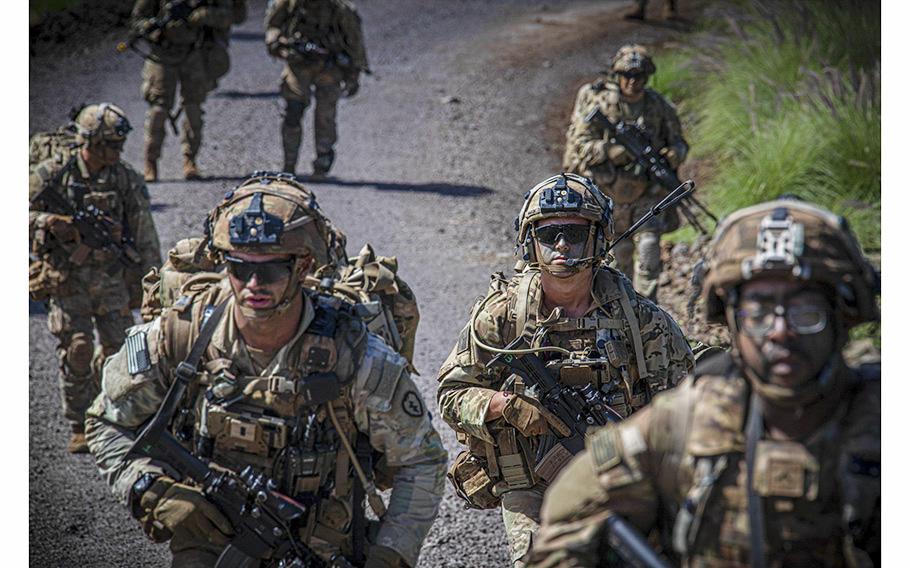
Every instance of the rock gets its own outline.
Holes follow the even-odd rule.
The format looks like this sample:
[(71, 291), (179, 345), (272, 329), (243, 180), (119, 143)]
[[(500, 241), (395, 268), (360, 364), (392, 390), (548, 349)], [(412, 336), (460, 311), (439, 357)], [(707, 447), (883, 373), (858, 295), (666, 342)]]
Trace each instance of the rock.
[(441, 104), (460, 104), (460, 101), (461, 102), (459, 98), (455, 96), (449, 95), (450, 96), (445, 96), (440, 99)]

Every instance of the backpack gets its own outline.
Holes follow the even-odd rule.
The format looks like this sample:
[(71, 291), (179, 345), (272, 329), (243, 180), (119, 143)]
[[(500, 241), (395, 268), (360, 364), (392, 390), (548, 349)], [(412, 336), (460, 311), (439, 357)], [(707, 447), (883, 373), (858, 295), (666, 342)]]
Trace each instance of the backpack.
[(66, 161), (79, 145), (77, 138), (77, 132), (75, 124), (71, 123), (51, 132), (40, 132), (30, 137), (29, 142), (29, 164), (30, 168), (56, 155), (61, 161)]
[[(389, 345), (408, 360), (410, 370), (414, 373), (413, 358), (419, 314), (416, 299), (410, 287), (398, 274), (398, 265), (396, 257), (377, 256), (371, 245), (366, 244), (357, 256), (347, 259), (347, 264), (340, 267), (325, 266), (306, 277), (303, 283), (305, 288), (338, 297), (354, 305), (354, 311), (367, 325), (369, 330), (383, 338)], [(172, 306), (193, 287), (194, 292), (204, 287), (220, 285), (225, 277), (225, 272), (215, 265), (208, 254), (207, 240), (201, 236), (181, 240), (168, 253), (168, 260), (159, 268), (154, 266), (142, 279), (143, 297), (140, 311), (144, 321), (150, 321), (161, 314), (164, 309)]]

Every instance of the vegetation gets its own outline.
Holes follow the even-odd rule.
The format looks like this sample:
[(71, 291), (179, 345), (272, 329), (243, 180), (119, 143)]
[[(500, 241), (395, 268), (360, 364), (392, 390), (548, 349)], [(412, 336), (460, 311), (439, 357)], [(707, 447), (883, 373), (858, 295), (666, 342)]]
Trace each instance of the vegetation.
[[(725, 13), (706, 18), (715, 28), (699, 32), (688, 47), (669, 49), (657, 57), (658, 70), (651, 85), (679, 103), (692, 150), (690, 160), (701, 162), (700, 193), (719, 215), (790, 192), (823, 205), (847, 217), (867, 251), (880, 250), (881, 167), (880, 158), (880, 8), (877, 4), (850, 0), (765, 0), (724, 6)], [(691, 230), (670, 237), (689, 240)]]

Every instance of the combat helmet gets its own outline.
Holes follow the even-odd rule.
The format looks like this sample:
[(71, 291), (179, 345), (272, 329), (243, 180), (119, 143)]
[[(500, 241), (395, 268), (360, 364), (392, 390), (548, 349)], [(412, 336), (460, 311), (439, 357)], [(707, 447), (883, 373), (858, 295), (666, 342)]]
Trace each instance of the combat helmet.
[[(339, 262), (338, 251), (343, 251), (343, 233), (334, 228), (320, 210), (314, 194), (291, 174), (273, 172), (257, 171), (234, 189), (228, 192), (221, 203), (210, 212), (206, 225), (209, 253), (217, 264), (235, 252), (290, 255), (299, 263), (312, 256), (312, 267), (333, 266)], [(274, 313), (282, 311), (301, 287), (302, 281), (295, 270), (290, 283)], [(247, 314), (254, 318), (271, 317), (272, 313), (266, 314), (260, 310)]]
[(133, 129), (124, 112), (121, 108), (111, 103), (99, 103), (84, 106), (76, 115), (73, 121), (76, 127), (77, 143), (93, 146), (103, 142), (125, 142), (128, 133)]
[(702, 294), (705, 301), (706, 319), (714, 323), (725, 323), (725, 306), (730, 290), (747, 281), (771, 274), (793, 280), (825, 285), (834, 293), (836, 311), (847, 329), (858, 324), (880, 319), (875, 297), (880, 293), (880, 281), (876, 271), (866, 259), (858, 242), (844, 218), (814, 205), (801, 201), (779, 199), (738, 210), (722, 221), (709, 247), (705, 269)]
[(656, 67), (648, 50), (643, 46), (639, 44), (626, 44), (619, 49), (612, 60), (612, 71), (616, 73), (641, 72), (649, 76), (655, 73)]
[(580, 217), (590, 221), (594, 240), (592, 256), (575, 265), (573, 272), (577, 272), (580, 267), (606, 259), (608, 241), (612, 235), (613, 203), (591, 180), (583, 176), (571, 173), (561, 173), (539, 183), (525, 194), (525, 201), (513, 225), (517, 232), (516, 251), (526, 263), (537, 263), (533, 232), (534, 224), (542, 219), (565, 217)]

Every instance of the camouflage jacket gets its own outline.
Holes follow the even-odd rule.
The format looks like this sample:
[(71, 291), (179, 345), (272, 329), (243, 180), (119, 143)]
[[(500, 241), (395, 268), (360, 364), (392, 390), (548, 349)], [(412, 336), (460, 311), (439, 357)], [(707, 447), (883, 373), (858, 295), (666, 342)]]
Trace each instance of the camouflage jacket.
[[(437, 399), (443, 418), (474, 451), (480, 452), (478, 442), (495, 445), (501, 450), (501, 435), (518, 436), (524, 459), (530, 461), (540, 440), (527, 440), (500, 420), (486, 422), (485, 418), (491, 397), (499, 390), (524, 391), (524, 387), (502, 368), (489, 369), (486, 365), (496, 355), (476, 345), (469, 326), (473, 323), (477, 338), (488, 345), (502, 348), (524, 331), (529, 338), (540, 326), (548, 330), (541, 344), (559, 346), (573, 352), (572, 360), (546, 352), (540, 354), (564, 385), (583, 386), (589, 383), (607, 393), (613, 408), (625, 416), (646, 404), (652, 392), (674, 386), (693, 365), (693, 355), (685, 338), (674, 320), (660, 308), (634, 291), (628, 279), (616, 270), (605, 267), (595, 271), (592, 293), (597, 305), (583, 318), (552, 318), (543, 313), (539, 271), (530, 267), (507, 281), (501, 274), (493, 275), (490, 293), (475, 309), (472, 318), (462, 331), (457, 343), (439, 371)], [(627, 356), (625, 368), (633, 388), (627, 390), (623, 371), (610, 363), (597, 349), (596, 340), (601, 337), (611, 341), (618, 341)]]
[[(132, 238), (141, 258), (141, 265), (124, 277), (132, 283), (137, 284), (144, 273), (162, 261), (158, 236), (151, 214), (148, 191), (142, 178), (133, 168), (123, 161), (112, 167), (106, 167), (96, 174), (90, 174), (81, 154), (77, 151), (73, 162), (66, 169), (71, 154), (60, 153), (36, 165), (31, 171), (29, 179), (30, 198), (39, 192), (66, 168), (55, 189), (75, 206), (93, 205), (122, 226), (125, 233)], [(38, 202), (29, 208), (29, 232), (32, 254), (49, 259), (55, 264), (66, 263), (76, 244), (72, 243), (58, 243), (46, 229), (46, 222), (49, 212), (43, 209), (44, 205)], [(90, 253), (82, 265), (65, 267), (97, 278), (98, 272), (106, 269), (115, 260), (111, 253), (96, 250)]]
[(654, 90), (645, 87), (643, 99), (639, 103), (631, 104), (622, 99), (617, 82), (600, 80), (582, 86), (578, 92), (570, 124), (566, 136), (566, 145), (563, 161), (564, 170), (589, 177), (600, 187), (608, 192), (620, 173), (635, 178), (646, 179), (646, 174), (632, 164), (621, 167), (614, 166), (608, 159), (608, 152), (613, 145), (602, 127), (585, 122), (585, 117), (595, 106), (599, 106), (604, 114), (613, 121), (621, 120), (635, 123), (646, 131), (654, 147), (660, 150), (667, 148), (674, 149), (680, 162), (684, 160), (688, 151), (688, 146), (683, 137), (679, 120), (675, 107)]
[[(737, 567), (750, 565), (750, 526), (746, 485), (745, 426), (750, 389), (730, 356), (724, 353), (700, 363), (699, 371), (671, 392), (658, 395), (649, 407), (624, 422), (597, 431), (588, 441), (587, 448), (563, 472), (563, 476), (550, 489), (542, 510), (543, 526), (536, 539), (532, 565), (536, 567), (572, 567), (602, 565), (607, 561), (600, 543), (607, 517), (619, 513), (645, 533), (656, 528), (665, 554), (679, 560), (683, 566), (712, 567)], [(840, 403), (827, 421), (804, 439), (783, 441), (764, 436), (756, 444), (754, 486), (765, 506), (766, 566), (842, 567), (873, 566), (880, 544), (880, 367), (870, 366), (861, 373), (840, 364), (833, 375), (846, 386)]]
[[(381, 521), (376, 542), (397, 551), (411, 566), (416, 564), (422, 542), (438, 511), (447, 456), (418, 390), (406, 369), (408, 363), (377, 337), (367, 332), (363, 323), (328, 297), (305, 293), (305, 307), (297, 335), (262, 368), (238, 332), (233, 315), (233, 297), (228, 286), (221, 285), (190, 293), (153, 321), (130, 329), (126, 345), (105, 365), (101, 393), (88, 412), (85, 435), (98, 466), (118, 498), (127, 504), (132, 484), (145, 472), (170, 472), (168, 464), (124, 458), (136, 430), (157, 411), (174, 376), (175, 368), (186, 356), (197, 334), (207, 308), (227, 298), (228, 304), (202, 360), (201, 371), (185, 399), (193, 402), (184, 419), (176, 420), (173, 429), (192, 441), (191, 452), (235, 471), (250, 464), (279, 482), (279, 491), (301, 498), (318, 499), (303, 537), (317, 553), (351, 552), (352, 480), (349, 457), (338, 438), (345, 435), (354, 445), (359, 433), (366, 436), (372, 449), (382, 452), (383, 471), (392, 477), (389, 509)], [(342, 395), (315, 408), (307, 405), (300, 389), (291, 387), (314, 373), (336, 373)], [(343, 432), (335, 430), (327, 406), (331, 405)]]
[[(240, 10), (235, 6), (233, 0), (209, 0), (199, 7), (193, 9), (185, 21), (171, 23), (163, 30), (152, 34), (149, 38), (153, 55), (158, 57), (184, 53), (190, 48), (197, 47), (203, 41), (205, 28), (228, 29), (239, 15)], [(136, 0), (131, 15), (131, 28), (140, 34), (153, 19), (166, 17), (168, 3), (166, 0)], [(242, 12), (245, 19), (245, 5)]]
[(345, 0), (329, 0), (308, 2), (304, 0), (273, 0), (268, 6), (265, 20), (266, 32), (266, 44), (271, 45), (277, 42), (311, 42), (336, 54), (343, 53), (350, 57), (353, 69), (357, 71), (367, 68), (368, 65), (360, 18), (354, 6)]

